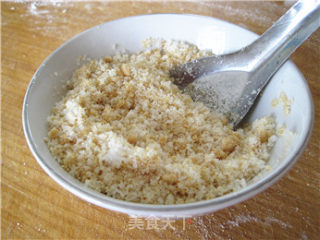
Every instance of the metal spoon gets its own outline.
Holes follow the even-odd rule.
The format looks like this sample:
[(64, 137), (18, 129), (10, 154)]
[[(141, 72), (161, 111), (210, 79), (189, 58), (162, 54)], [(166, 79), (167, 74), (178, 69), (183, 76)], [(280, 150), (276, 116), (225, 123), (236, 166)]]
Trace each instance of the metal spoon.
[(259, 38), (251, 44), (244, 48), (234, 53), (218, 56), (212, 56), (199, 59), (190, 62), (179, 66), (171, 71), (170, 73), (179, 88), (188, 93), (196, 101), (200, 101), (214, 110), (226, 115), (235, 130), (246, 115), (253, 105), (259, 94), (272, 76), (296, 49), (299, 46), (320, 26), (320, 0), (305, 0), (298, 2), (270, 28)]

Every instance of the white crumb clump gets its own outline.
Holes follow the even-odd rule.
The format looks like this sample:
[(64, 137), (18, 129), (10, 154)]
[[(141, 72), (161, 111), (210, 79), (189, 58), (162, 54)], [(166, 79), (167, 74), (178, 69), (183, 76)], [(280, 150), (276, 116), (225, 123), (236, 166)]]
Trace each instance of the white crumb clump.
[(154, 204), (178, 204), (214, 198), (245, 187), (249, 181), (266, 167), (274, 142), (272, 137), (275, 133), (275, 121), (270, 117), (257, 120), (246, 128), (235, 131), (228, 125), (225, 117), (214, 113), (201, 103), (193, 101), (188, 95), (184, 94), (173, 84), (168, 71), (181, 63), (212, 54), (207, 51), (200, 51), (196, 46), (182, 42), (147, 39), (144, 43), (145, 50), (135, 54), (120, 53), (87, 63), (75, 72), (73, 77), (68, 83), (68, 91), (65, 97), (57, 103), (48, 119), (49, 129), (47, 142), (51, 152), (66, 171), (89, 187), (114, 198), (135, 202)]

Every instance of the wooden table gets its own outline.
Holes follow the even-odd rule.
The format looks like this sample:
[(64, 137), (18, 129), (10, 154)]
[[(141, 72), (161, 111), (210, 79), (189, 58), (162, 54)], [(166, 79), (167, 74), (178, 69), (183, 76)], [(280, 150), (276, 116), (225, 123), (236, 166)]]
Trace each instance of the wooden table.
[[(172, 228), (153, 230), (129, 229), (131, 220), (128, 216), (98, 207), (81, 200), (58, 185), (40, 168), (27, 146), (24, 136), (21, 121), (21, 112), (24, 95), (32, 76), (43, 60), (62, 43), (76, 34), (93, 26), (110, 20), (133, 15), (155, 13), (190, 13), (213, 16), (239, 25), (261, 34), (290, 7), (292, 3), (274, 2), (182, 2), (169, 1), (151, 2), (89, 2), (43, 3), (1, 2), (2, 27), (1, 58), (2, 62), (1, 87), (2, 92), (1, 96), (2, 164), (1, 180), (2, 193), (1, 226), (2, 238), (52, 238), (77, 239), (81, 238), (110, 239), (271, 239), (317, 239), (320, 233), (319, 228), (320, 223), (319, 182), (320, 176), (319, 161), (320, 139), (320, 83), (319, 60), (320, 32), (319, 30), (298, 49), (292, 58), (309, 83), (315, 104), (315, 123), (312, 137), (305, 152), (293, 169), (281, 180), (266, 191), (244, 202), (212, 214), (187, 220), (184, 227), (182, 219), (171, 223)], [(146, 220), (140, 219), (146, 224)]]

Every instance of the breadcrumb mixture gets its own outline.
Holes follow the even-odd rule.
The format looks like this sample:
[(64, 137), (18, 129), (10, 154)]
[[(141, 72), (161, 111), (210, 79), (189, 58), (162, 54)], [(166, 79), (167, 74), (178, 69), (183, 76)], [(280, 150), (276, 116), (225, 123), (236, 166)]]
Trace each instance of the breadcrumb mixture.
[(153, 204), (175, 204), (192, 202), (214, 198), (245, 187), (249, 181), (266, 167), (270, 152), (275, 142), (275, 121), (271, 118), (264, 118), (257, 120), (244, 129), (233, 131), (223, 116), (212, 112), (200, 102), (194, 102), (187, 94), (182, 94), (169, 77), (169, 70), (178, 65), (194, 59), (213, 54), (207, 51), (200, 51), (196, 46), (182, 42), (147, 39), (144, 43), (145, 50), (134, 54), (121, 53), (85, 64), (75, 72), (67, 86), (69, 90), (64, 98), (57, 103), (48, 119), (49, 129), (47, 142), (50, 150), (64, 169), (87, 186), (111, 197), (128, 201)]

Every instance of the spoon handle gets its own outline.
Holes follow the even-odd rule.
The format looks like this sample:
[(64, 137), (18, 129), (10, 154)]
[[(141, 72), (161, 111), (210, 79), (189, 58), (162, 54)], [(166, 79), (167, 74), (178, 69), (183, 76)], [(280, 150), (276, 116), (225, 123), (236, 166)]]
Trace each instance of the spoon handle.
[(267, 81), (299, 46), (320, 26), (320, 0), (303, 0), (298, 2), (256, 41), (244, 49), (245, 58), (248, 60), (247, 71), (251, 72), (256, 75), (257, 79), (261, 79), (261, 82), (257, 84), (261, 89)]

